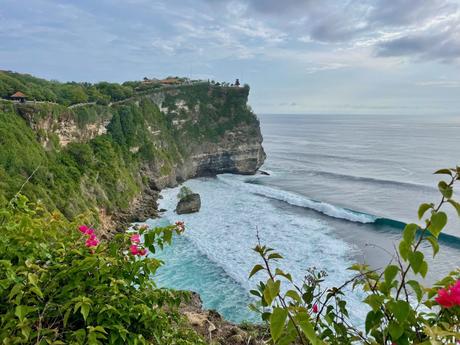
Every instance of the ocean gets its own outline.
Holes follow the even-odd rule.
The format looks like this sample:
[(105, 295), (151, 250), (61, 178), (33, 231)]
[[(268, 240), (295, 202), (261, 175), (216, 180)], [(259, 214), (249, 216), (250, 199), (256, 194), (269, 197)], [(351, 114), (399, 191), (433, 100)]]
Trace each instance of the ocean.
[[(174, 212), (179, 188), (165, 189), (159, 206), (166, 209), (161, 219), (147, 221), (152, 225), (162, 225), (181, 220), (186, 223), (185, 235), (173, 239), (175, 244), (156, 255), (166, 262), (154, 278), (159, 286), (190, 290), (200, 293), (205, 308), (216, 310), (231, 322), (258, 321), (258, 316), (249, 311), (247, 305), (253, 301), (248, 291), (264, 278), (261, 273), (248, 281), (248, 275), (252, 267), (259, 259), (252, 249), (257, 243), (257, 231), (263, 243), (273, 247), (285, 257), (278, 265), (298, 279), (302, 279), (310, 266), (325, 270), (328, 274), (325, 286), (338, 286), (351, 277), (353, 273), (346, 269), (355, 262), (366, 263), (376, 268), (382, 267), (390, 262), (394, 245), (400, 240), (403, 223), (417, 221), (417, 208), (421, 202), (438, 202), (440, 198), (436, 185), (441, 176), (432, 173), (439, 168), (452, 167), (460, 163), (459, 154), (460, 117), (437, 116), (293, 115), (260, 115), (260, 120), (267, 160), (261, 169), (271, 175), (242, 176), (226, 174), (211, 178), (201, 178), (188, 181), (184, 184), (201, 195), (202, 207), (199, 213), (178, 216)], [(460, 265), (460, 225), (453, 210), (447, 209), (451, 220), (440, 240), (442, 249), (433, 262), (430, 247), (422, 248), (430, 261), (430, 271), (424, 283), (429, 284)], [(361, 302), (363, 295), (359, 290), (349, 293), (348, 301), (353, 319), (361, 323), (368, 309)]]

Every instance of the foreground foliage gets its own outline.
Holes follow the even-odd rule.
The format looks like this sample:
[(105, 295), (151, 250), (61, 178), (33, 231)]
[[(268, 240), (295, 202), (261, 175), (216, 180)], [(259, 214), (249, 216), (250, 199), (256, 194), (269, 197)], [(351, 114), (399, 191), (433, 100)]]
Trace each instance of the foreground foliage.
[(152, 257), (139, 258), (170, 243), (173, 235), (183, 231), (183, 224), (154, 229), (140, 228), (135, 234), (117, 234), (109, 241), (100, 239), (91, 227), (69, 222), (57, 213), (48, 213), (39, 205), (30, 205), (25, 197), (19, 195), (7, 207), (0, 210), (0, 338), (4, 344), (204, 344), (196, 334), (185, 326), (177, 310), (181, 301), (188, 298), (186, 293), (157, 288), (151, 278), (162, 262)]
[[(349, 268), (357, 274), (341, 286), (322, 290), (321, 285), (327, 273), (310, 270), (302, 282), (298, 283), (291, 275), (273, 266), (282, 256), (272, 249), (259, 243), (254, 250), (260, 255), (262, 262), (253, 268), (250, 277), (260, 271), (266, 272), (268, 280), (259, 283), (257, 290), (250, 291), (260, 300), (251, 307), (262, 314), (262, 318), (269, 323), (273, 343), (285, 345), (292, 344), (350, 344), (354, 343), (373, 344), (460, 344), (460, 269), (454, 271), (430, 288), (422, 285), (419, 279), (426, 277), (429, 267), (421, 248), (424, 243), (431, 245), (434, 257), (439, 251), (438, 237), (447, 224), (447, 216), (443, 209), (446, 205), (452, 206), (460, 217), (460, 204), (453, 199), (453, 184), (460, 180), (460, 167), (452, 169), (441, 169), (435, 173), (447, 176), (448, 180), (439, 182), (438, 187), (442, 197), (438, 204), (425, 203), (420, 206), (418, 216), (424, 225), (408, 224), (404, 230), (402, 239), (391, 263), (382, 270), (372, 270), (369, 266), (357, 264)], [(350, 286), (362, 290), (366, 296), (363, 302), (370, 307), (363, 327), (354, 325), (345, 299), (347, 290)]]

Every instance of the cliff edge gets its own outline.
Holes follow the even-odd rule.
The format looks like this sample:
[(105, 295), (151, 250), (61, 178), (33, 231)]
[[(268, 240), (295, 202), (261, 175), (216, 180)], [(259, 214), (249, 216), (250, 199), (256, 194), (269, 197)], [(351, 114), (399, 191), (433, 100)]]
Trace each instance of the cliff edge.
[(163, 188), (176, 185), (190, 178), (225, 173), (254, 174), (266, 159), (258, 119), (248, 105), (249, 86), (237, 87), (199, 81), (184, 81), (173, 85), (149, 84), (141, 82), (129, 82), (121, 85), (105, 83), (94, 84), (49, 82), (26, 75), (1, 71), (0, 76), (0, 96), (4, 97), (18, 88), (30, 97), (24, 102), (0, 101), (0, 176), (4, 177), (1, 183), (0, 201), (9, 199), (20, 189), (23, 182), (31, 175), (30, 182), (22, 191), (32, 199), (42, 201), (49, 209), (57, 208), (69, 218), (85, 212), (96, 214), (95, 221), (106, 229), (151, 217), (156, 215), (158, 192)]

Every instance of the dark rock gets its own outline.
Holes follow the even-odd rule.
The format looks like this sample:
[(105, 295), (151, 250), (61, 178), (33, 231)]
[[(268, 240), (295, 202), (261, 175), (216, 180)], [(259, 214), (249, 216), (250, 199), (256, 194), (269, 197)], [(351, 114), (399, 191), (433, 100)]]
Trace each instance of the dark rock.
[(161, 210), (160, 208), (158, 212), (162, 213), (167, 211), (167, 209), (161, 208)]
[(195, 193), (186, 196), (181, 199), (178, 203), (176, 209), (176, 213), (179, 214), (184, 214), (197, 212), (200, 210), (201, 206), (201, 199), (199, 194)]

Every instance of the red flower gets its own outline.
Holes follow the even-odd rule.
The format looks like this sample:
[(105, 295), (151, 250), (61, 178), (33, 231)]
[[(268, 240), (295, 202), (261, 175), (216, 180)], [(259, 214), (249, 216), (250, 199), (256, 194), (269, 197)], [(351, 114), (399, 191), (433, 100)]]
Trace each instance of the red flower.
[(458, 281), (454, 284), (446, 288), (439, 289), (438, 291), (438, 295), (435, 299), (435, 301), (441, 305), (443, 307), (448, 308), (456, 306), (460, 306), (460, 280), (456, 280)]
[(137, 255), (138, 253), (138, 246), (134, 244), (130, 246), (130, 251), (132, 255)]
[(318, 313), (318, 307), (316, 303), (315, 303), (312, 308), (312, 310), (314, 313)]

